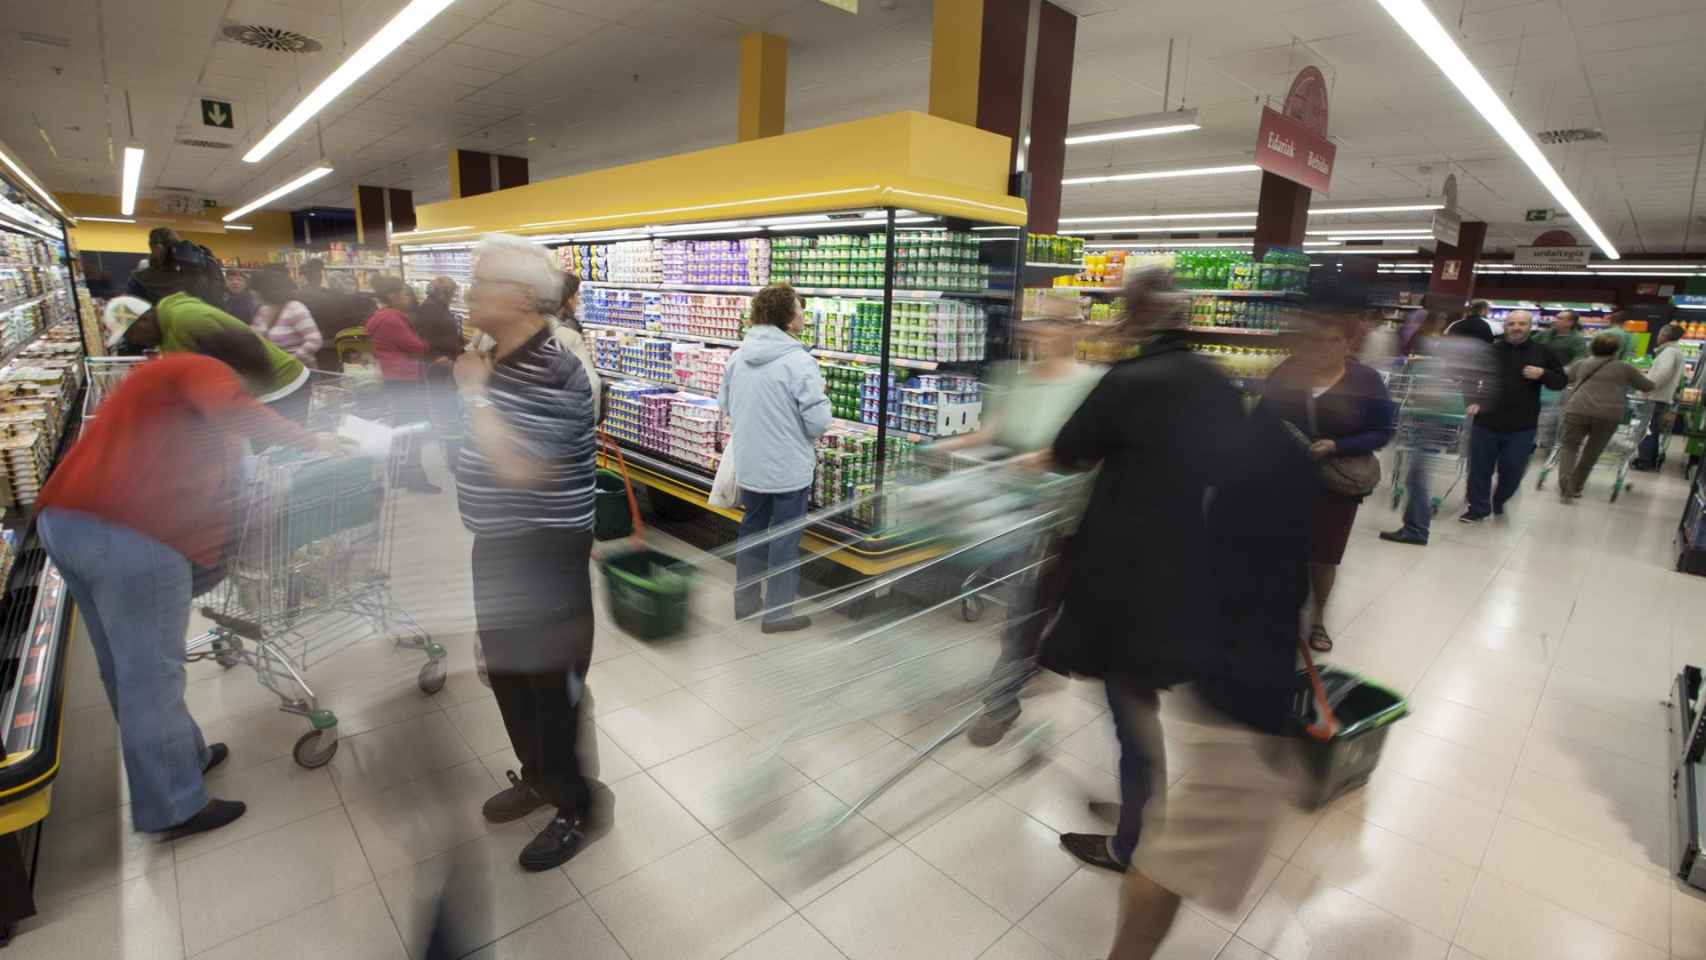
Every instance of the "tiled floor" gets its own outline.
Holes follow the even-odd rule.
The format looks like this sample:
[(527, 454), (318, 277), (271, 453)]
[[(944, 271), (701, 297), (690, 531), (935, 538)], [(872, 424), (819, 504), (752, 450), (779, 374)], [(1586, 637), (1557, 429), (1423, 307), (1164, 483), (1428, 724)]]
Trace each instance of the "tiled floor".
[[(481, 958), (568, 957), (584, 960), (975, 958), (1021, 960), (1100, 957), (1110, 941), (1118, 879), (1077, 865), (1055, 843), (1056, 831), (1099, 826), (1085, 800), (1116, 800), (1111, 732), (1094, 686), (1053, 680), (1034, 685), (1025, 715), (1046, 720), (1041, 761), (952, 741), (861, 812), (833, 826), (856, 801), (942, 732), (941, 701), (912, 706), (872, 685), (850, 687), (816, 714), (833, 720), (763, 755), (788, 729), (788, 673), (828, 646), (818, 635), (793, 648), (728, 621), (727, 565), (709, 565), (690, 640), (647, 648), (601, 623), (592, 678), (602, 776), (615, 796), (616, 826), (558, 872), (523, 874), (513, 859), (540, 820), (493, 828), (478, 811), (513, 762), (494, 703), (472, 674), (465, 542), (448, 497), (409, 500), (394, 567), (401, 601), (452, 649), (448, 688), (429, 699), (413, 686), (420, 659), (365, 642), (312, 671), (342, 725), (342, 747), (328, 768), (304, 771), (288, 757), (303, 722), (279, 713), (249, 672), (192, 664), (189, 700), (209, 736), (232, 744), (232, 759), (210, 778), (217, 794), (247, 800), (250, 813), (229, 829), (172, 844), (131, 832), (115, 732), (85, 648), (74, 658), (66, 765), (57, 783), (40, 874), (41, 916), (23, 926), (10, 958), (419, 958), (442, 898), (457, 952)], [(1340, 660), (1410, 694), (1413, 714), (1393, 731), (1375, 781), (1314, 815), (1295, 815), (1272, 847), (1248, 901), (1232, 912), (1185, 909), (1161, 954), (1170, 960), (1508, 960), (1706, 958), (1706, 901), (1669, 879), (1665, 688), (1679, 664), (1706, 659), (1706, 582), (1671, 573), (1670, 541), (1684, 489), (1673, 468), (1661, 479), (1644, 475), (1613, 505), (1601, 475), (1578, 506), (1526, 491), (1506, 521), (1470, 529), (1445, 518), (1426, 550), (1381, 543), (1373, 534), (1393, 518), (1379, 497), (1364, 506), (1331, 610)], [(974, 628), (944, 614), (917, 625), (940, 649), (908, 674), (971, 677), (994, 656), (994, 617)], [(1191, 732), (1170, 730), (1169, 776), (1190, 772)]]

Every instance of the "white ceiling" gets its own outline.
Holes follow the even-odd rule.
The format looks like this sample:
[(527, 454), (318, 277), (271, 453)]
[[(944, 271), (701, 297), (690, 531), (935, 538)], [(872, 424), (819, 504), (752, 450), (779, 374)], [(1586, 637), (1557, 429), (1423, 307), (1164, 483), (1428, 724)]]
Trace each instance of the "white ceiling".
[[(814, 0), (459, 0), (324, 112), (321, 137), (336, 174), (277, 206), (349, 205), (352, 182), (409, 187), (421, 203), (445, 197), (450, 146), (527, 155), (535, 180), (729, 142), (735, 133), (737, 36), (757, 28), (789, 38), (788, 129), (927, 105), (931, 4), (925, 0), (864, 0), (856, 17)], [(1175, 43), (1168, 107), (1197, 107), (1205, 129), (1186, 135), (1069, 148), (1068, 172), (1085, 174), (1106, 166), (1163, 168), (1244, 161), (1252, 147), (1261, 101), (1280, 97), (1303, 64), (1319, 65), (1331, 82), (1331, 133), (1339, 148), (1332, 203), (1415, 200), (1438, 192), (1446, 173), (1457, 173), (1465, 215), (1493, 222), (1492, 243), (1504, 246), (1533, 239), (1522, 210), (1556, 205), (1373, 0), (1056, 0), (1080, 15), (1070, 118), (1083, 123), (1161, 109), (1169, 38)], [(144, 192), (183, 186), (226, 203), (245, 201), (307, 166), (321, 151), (311, 126), (261, 165), (241, 164), (241, 152), (405, 2), (395, 0), (0, 0), (0, 133), (55, 190), (116, 193), (118, 173), (108, 147), (128, 140), (125, 93), (146, 155)], [(1616, 243), (1628, 253), (1679, 250), (1706, 126), (1706, 0), (1432, 0), (1433, 8), (1530, 131), (1579, 126), (1602, 128), (1609, 141), (1546, 148), (1548, 156)], [(1064, 215), (1254, 209), (1258, 176), (1243, 175), (1065, 188)], [(262, 24), (306, 33), (326, 46), (314, 57), (264, 52), (223, 39), (226, 23)], [(200, 124), (199, 96), (233, 101), (238, 129), (226, 132)], [(184, 137), (232, 142), (231, 151), (176, 145)], [(25, 33), (64, 38), (64, 48), (24, 40)], [(1689, 246), (1706, 245), (1704, 218)]]

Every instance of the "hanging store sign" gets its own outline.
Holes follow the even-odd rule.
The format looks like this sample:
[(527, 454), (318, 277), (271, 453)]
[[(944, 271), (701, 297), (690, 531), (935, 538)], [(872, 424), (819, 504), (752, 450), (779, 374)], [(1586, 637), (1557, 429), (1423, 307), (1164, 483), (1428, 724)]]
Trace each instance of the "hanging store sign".
[(1259, 127), (1254, 162), (1264, 170), (1319, 192), (1328, 192), (1336, 154), (1336, 146), (1298, 120), (1286, 116), (1270, 108), (1264, 107)]
[(226, 129), (234, 129), (234, 114), (231, 103), (202, 97), (200, 101), (203, 124), (207, 126)]
[(1535, 266), (1584, 267), (1588, 265), (1593, 248), (1588, 246), (1517, 246), (1514, 251), (1514, 263), (1520, 265)]

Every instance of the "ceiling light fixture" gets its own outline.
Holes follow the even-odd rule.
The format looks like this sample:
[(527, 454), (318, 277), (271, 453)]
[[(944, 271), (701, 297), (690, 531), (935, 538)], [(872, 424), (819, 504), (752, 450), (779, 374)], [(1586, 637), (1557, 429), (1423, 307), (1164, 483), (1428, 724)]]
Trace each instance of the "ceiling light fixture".
[(24, 171), (22, 167), (9, 155), (5, 151), (0, 151), (0, 160), (39, 197), (46, 202), (63, 216), (68, 216), (52, 195)]
[(1345, 228), (1328, 228), (1305, 230), (1308, 235), (1358, 236), (1356, 235), (1370, 236), (1394, 233), (1417, 233), (1431, 236), (1431, 228), (1425, 227), (1388, 227), (1384, 228), (1355, 229)]
[(1559, 204), (1572, 215), (1609, 260), (1620, 259), (1620, 254), (1586, 209), (1570, 190), (1514, 115), (1431, 12), (1423, 0), (1378, 0), (1382, 6), (1518, 156)]
[(124, 147), (121, 186), (121, 213), (128, 217), (135, 213), (136, 201), (145, 149), (135, 146)]
[(1064, 178), (1061, 185), (1078, 185), (1099, 183), (1154, 180), (1255, 172), (1259, 172), (1261, 168), (1253, 164), (1236, 164), (1220, 166), (1126, 173)]
[(1189, 132), (1201, 129), (1196, 109), (1172, 111), (1069, 126), (1065, 140), (1067, 146)]
[(1301, 245), (1306, 248), (1315, 247), (1338, 247), (1342, 245), (1342, 241), (1334, 239), (1335, 240), (1315, 241), (1306, 241)]
[(1342, 215), (1396, 212), (1418, 212), (1444, 210), (1444, 203), (1422, 203), (1413, 204), (1359, 206), (1312, 209), (1308, 211), (1310, 216), (1321, 215)]
[(236, 220), (274, 200), (301, 188), (333, 172), (333, 168), (329, 165), (321, 163), (292, 180), (225, 215), (221, 218), (226, 224)]
[(1182, 225), (1176, 225), (1144, 227), (1082, 228), (1061, 231), (1062, 235), (1074, 236), (1139, 234), (1144, 233), (1205, 232), (1247, 232), (1256, 230), (1255, 224), (1236, 224), (1232, 225), (1214, 224)]
[(1163, 249), (1244, 248), (1252, 248), (1255, 242), (1247, 240), (1232, 240), (1216, 242), (1174, 242), (1160, 241), (1152, 242), (1139, 240), (1126, 242), (1109, 242), (1085, 243), (1085, 249)]
[(1250, 219), (1258, 215), (1255, 210), (1245, 212), (1161, 214), (1110, 216), (1065, 217), (1059, 219), (1060, 224), (1075, 223), (1094, 223), (1128, 221), (1145, 222), (1175, 220)]
[(225, 229), (228, 231), (251, 231), (255, 228), (251, 225), (226, 224)]
[(74, 219), (80, 221), (118, 223), (127, 224), (133, 224), (137, 222), (135, 218), (121, 217), (79, 216)]
[(1335, 256), (1351, 254), (1368, 254), (1387, 255), (1414, 254), (1420, 251), (1415, 247), (1372, 247), (1360, 248), (1348, 247), (1332, 251), (1331, 255)]
[(262, 160), (354, 83), (451, 4), (455, 0), (412, 0), (301, 101), (243, 157), (244, 162), (255, 163)]
[(391, 238), (394, 241), (402, 239), (412, 239), (418, 237), (443, 233), (466, 231), (475, 229), (470, 225), (448, 227), (420, 230), (420, 229), (393, 234)]

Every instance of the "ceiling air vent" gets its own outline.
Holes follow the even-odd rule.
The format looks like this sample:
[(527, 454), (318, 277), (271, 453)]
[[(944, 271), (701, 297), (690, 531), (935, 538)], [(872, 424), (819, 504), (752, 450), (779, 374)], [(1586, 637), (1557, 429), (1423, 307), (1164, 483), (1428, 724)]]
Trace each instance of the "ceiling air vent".
[(1537, 138), (1541, 143), (1551, 145), (1595, 141), (1605, 141), (1607, 138), (1603, 130), (1591, 128), (1568, 128), (1554, 130), (1542, 131), (1537, 134)]
[(296, 32), (274, 27), (256, 25), (230, 24), (225, 26), (223, 32), (226, 38), (248, 46), (273, 52), (300, 54), (309, 54), (319, 52), (323, 45), (316, 40)]
[(190, 138), (179, 138), (175, 142), (180, 145), (210, 149), (227, 150), (232, 149), (232, 144), (209, 140)]

